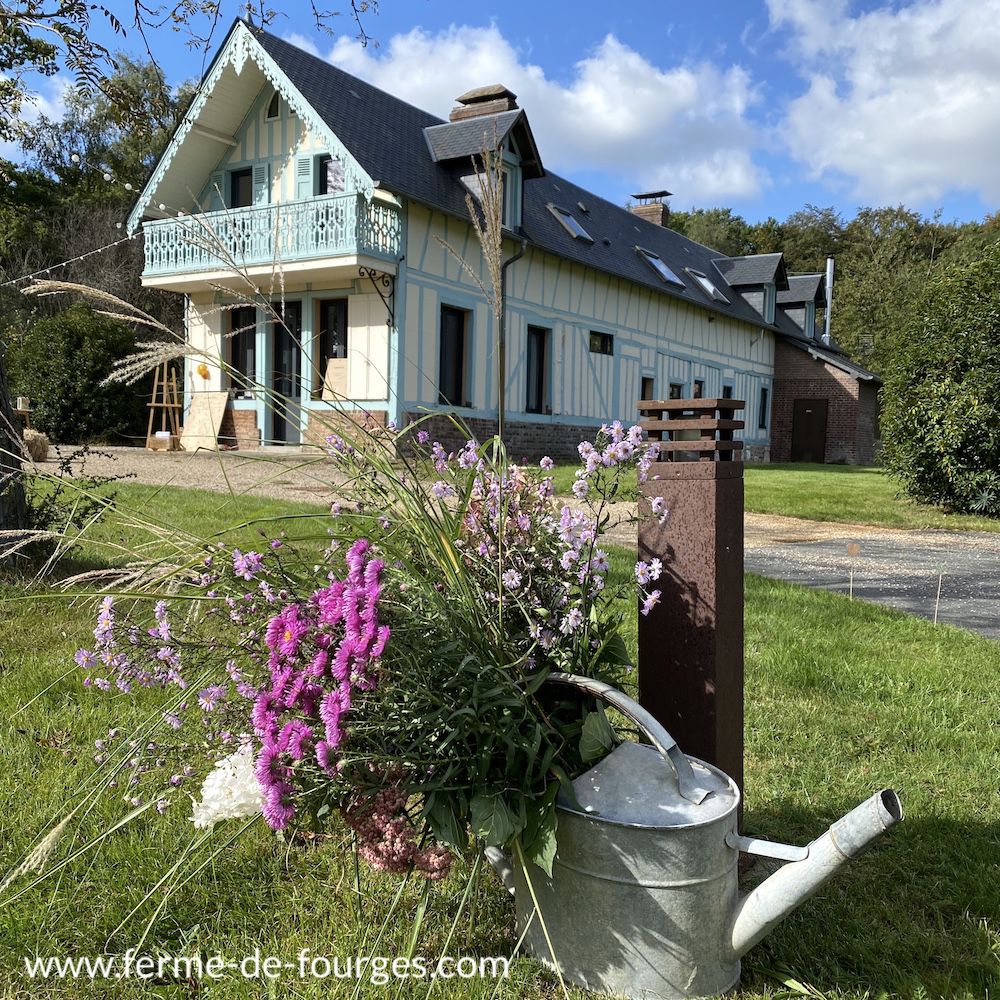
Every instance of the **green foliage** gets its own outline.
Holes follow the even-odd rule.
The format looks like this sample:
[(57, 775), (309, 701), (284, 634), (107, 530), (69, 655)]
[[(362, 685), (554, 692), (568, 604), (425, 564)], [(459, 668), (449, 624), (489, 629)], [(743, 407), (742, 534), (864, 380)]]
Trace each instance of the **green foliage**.
[(887, 370), (884, 397), (883, 433), (886, 465), (911, 498), (961, 512), (1000, 516), (1000, 288), (996, 277), (1000, 274), (1000, 242), (994, 243), (974, 262), (949, 266), (932, 278)]
[(147, 396), (142, 387), (100, 384), (111, 371), (113, 361), (135, 350), (134, 330), (122, 323), (99, 315), (85, 304), (75, 304), (62, 312), (34, 322), (18, 341), (13, 342), (10, 374), (13, 394), (29, 396), (33, 400), (35, 425), (57, 442), (116, 441), (120, 443), (123, 436), (140, 434), (144, 428)]

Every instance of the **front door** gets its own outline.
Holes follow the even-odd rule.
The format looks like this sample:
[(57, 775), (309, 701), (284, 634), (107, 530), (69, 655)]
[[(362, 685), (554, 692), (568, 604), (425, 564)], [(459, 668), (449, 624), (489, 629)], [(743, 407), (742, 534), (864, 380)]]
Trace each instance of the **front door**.
[(824, 399), (795, 399), (793, 405), (793, 420), (791, 446), (791, 462), (801, 462), (825, 463), (828, 400)]
[(272, 438), (275, 443), (300, 444), (301, 410), (301, 324), (302, 314), (300, 302), (286, 302), (283, 307), (279, 302), (272, 305), (278, 318), (272, 324), (273, 337), (272, 342)]

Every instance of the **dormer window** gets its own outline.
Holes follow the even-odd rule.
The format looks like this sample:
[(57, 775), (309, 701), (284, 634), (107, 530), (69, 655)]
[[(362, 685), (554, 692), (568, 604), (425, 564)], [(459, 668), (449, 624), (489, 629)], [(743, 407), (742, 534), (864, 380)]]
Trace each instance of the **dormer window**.
[(548, 209), (574, 239), (582, 240), (589, 243), (593, 243), (593, 239), (590, 235), (573, 215), (572, 213), (549, 202), (547, 206)]
[(681, 287), (685, 287), (684, 283), (675, 273), (657, 254), (636, 245), (635, 248), (640, 257), (651, 267), (664, 282), (675, 284)]
[(267, 108), (266, 117), (267, 120), (273, 120), (278, 118), (280, 113), (280, 95), (276, 90), (271, 98)]
[(725, 304), (729, 304), (729, 300), (704, 273), (690, 268), (685, 268), (686, 272), (695, 280), (703, 292), (711, 299)]

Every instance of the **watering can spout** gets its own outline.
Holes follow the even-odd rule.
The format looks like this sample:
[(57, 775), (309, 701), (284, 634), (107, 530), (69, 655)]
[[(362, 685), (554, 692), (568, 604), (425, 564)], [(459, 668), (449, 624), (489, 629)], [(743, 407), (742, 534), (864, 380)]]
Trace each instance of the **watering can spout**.
[[(827, 882), (846, 862), (858, 856), (875, 839), (903, 819), (903, 810), (897, 794), (889, 788), (876, 793), (832, 825), (826, 832), (803, 851), (804, 857), (786, 864), (745, 897), (737, 909), (732, 927), (731, 946), (733, 957), (739, 958), (764, 937), (770, 930)], [(751, 846), (751, 852), (776, 854), (769, 851), (754, 852)]]

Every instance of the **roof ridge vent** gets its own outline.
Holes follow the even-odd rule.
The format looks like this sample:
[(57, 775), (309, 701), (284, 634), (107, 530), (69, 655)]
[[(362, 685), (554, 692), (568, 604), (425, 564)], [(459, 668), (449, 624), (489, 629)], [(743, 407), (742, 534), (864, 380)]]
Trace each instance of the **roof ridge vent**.
[(456, 98), (457, 106), (450, 112), (449, 120), (453, 122), (518, 109), (517, 95), (501, 84), (493, 84), (470, 90)]

